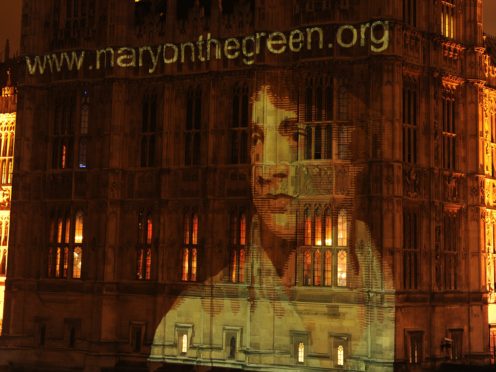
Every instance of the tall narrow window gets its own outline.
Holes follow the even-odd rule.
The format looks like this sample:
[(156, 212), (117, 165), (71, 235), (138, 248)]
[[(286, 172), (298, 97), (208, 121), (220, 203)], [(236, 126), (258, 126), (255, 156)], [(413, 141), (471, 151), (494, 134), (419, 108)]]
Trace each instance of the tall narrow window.
[(339, 345), (337, 351), (337, 365), (340, 366), (344, 366), (344, 347), (341, 345)]
[(419, 276), (420, 272), (419, 267), (420, 254), (419, 249), (419, 230), (418, 215), (416, 211), (409, 210), (405, 209), (403, 212), (403, 288), (408, 289), (418, 289)]
[(441, 34), (446, 37), (451, 39), (455, 38), (456, 26), (456, 17), (455, 0), (441, 0)]
[(457, 153), (456, 148), (456, 141), (457, 137), (456, 130), (456, 114), (455, 97), (451, 92), (444, 91), (442, 99), (442, 125), (443, 123), (442, 142), (443, 162), (442, 164), (444, 169), (455, 170), (456, 166)]
[(186, 354), (188, 350), (188, 335), (185, 333), (184, 333), (181, 338), (181, 353)]
[(418, 109), (418, 91), (416, 87), (416, 84), (407, 82), (406, 77), (404, 78), (403, 97), (403, 104), (402, 102), (403, 110), (403, 161), (408, 163), (415, 164), (417, 161), (417, 131)]
[(186, 213), (184, 221), (184, 244), (182, 256), (182, 270), (181, 281), (197, 281), (198, 242), (198, 232), (199, 224), (198, 215), (195, 213)]
[(423, 333), (415, 331), (416, 332), (408, 332), (407, 334), (408, 362), (411, 364), (421, 364), (423, 360)]
[(337, 285), (340, 286), (346, 286), (347, 284), (347, 252), (343, 250), (338, 251), (337, 276)]
[(201, 160), (200, 158), (201, 150), (201, 139), (202, 105), (202, 92), (199, 87), (195, 89), (189, 89), (186, 99), (186, 116), (185, 139), (185, 165), (188, 166), (199, 165)]
[(303, 263), (303, 281), (304, 285), (312, 285), (312, 255), (309, 249), (304, 252)]
[(324, 285), (327, 286), (331, 286), (332, 284), (332, 255), (331, 251), (327, 250), (324, 255)]
[(151, 214), (146, 215), (141, 211), (138, 215), (138, 233), (137, 256), (136, 275), (136, 279), (141, 280), (151, 280), (152, 252), (153, 224)]
[(232, 118), (230, 132), (230, 148), (231, 152), (230, 161), (233, 164), (243, 164), (248, 162), (248, 132), (249, 110), (249, 97), (247, 85), (236, 85), (233, 92), (232, 109)]
[(243, 213), (233, 213), (231, 216), (231, 242), (232, 240), (231, 253), (230, 278), (232, 283), (244, 283), (245, 279), (245, 270), (246, 248), (246, 215)]
[(79, 168), (87, 168), (87, 149), (88, 139), (89, 105), (89, 96), (86, 90), (83, 93), (81, 100), (80, 126), (79, 141), (79, 145), (78, 164)]
[(305, 353), (305, 346), (303, 342), (300, 342), (298, 345), (298, 355), (297, 357), (298, 363), (304, 363)]
[(458, 287), (458, 280), (457, 273), (458, 275), (459, 229), (457, 214), (451, 213), (445, 213), (444, 218), (444, 238), (442, 256), (442, 264), (444, 269), (443, 278), (444, 289), (451, 290), (456, 290)]
[(304, 156), (305, 160), (311, 160), (332, 159), (332, 138), (333, 102), (333, 87), (331, 78), (324, 79), (320, 78), (308, 78), (304, 94), (304, 110), (303, 119), (306, 124), (304, 134)]
[(71, 94), (66, 97), (64, 97), (57, 100), (55, 108), (55, 118), (52, 133), (52, 169), (63, 169), (72, 168), (72, 161), (74, 137), (74, 117), (75, 99)]
[[(78, 211), (73, 215), (57, 212), (52, 214), (50, 218), (49, 239), (47, 266), (47, 276), (52, 278), (77, 279), (81, 278), (81, 272), (83, 259), (82, 256), (83, 252), (84, 234), (83, 223), (84, 219), (82, 211)], [(72, 218), (74, 223), (70, 223)]]
[(321, 246), (322, 244), (322, 217), (319, 209), (318, 208), (315, 212), (315, 245), (317, 246)]
[(310, 246), (308, 245), (312, 245), (312, 218), (308, 209), (306, 209), (305, 212), (305, 224), (304, 229), (305, 227), (304, 233), (304, 237), (305, 245)]
[(324, 217), (325, 231), (325, 245), (328, 246), (332, 246), (332, 217), (330, 209), (326, 209)]
[(151, 167), (155, 166), (156, 158), (156, 153), (157, 119), (157, 94), (148, 94), (144, 96), (142, 103), (142, 111), (140, 143), (140, 163), (141, 167)]
[(338, 245), (342, 247), (348, 245), (348, 233), (347, 218), (347, 214), (345, 210), (341, 210), (339, 213), (338, 218)]
[(313, 269), (314, 274), (314, 278), (313, 278), (315, 287), (316, 286), (320, 286), (321, 284), (321, 275), (322, 271), (321, 266), (321, 254), (319, 250), (316, 250), (314, 254), (314, 271)]
[(0, 126), (0, 135), (1, 145), (0, 154), (1, 176), (1, 185), (10, 185), (12, 182), (13, 156), (14, 139), (15, 129), (15, 123), (3, 123)]
[(417, 22), (417, 0), (403, 0), (403, 21), (407, 24), (411, 26), (415, 27)]

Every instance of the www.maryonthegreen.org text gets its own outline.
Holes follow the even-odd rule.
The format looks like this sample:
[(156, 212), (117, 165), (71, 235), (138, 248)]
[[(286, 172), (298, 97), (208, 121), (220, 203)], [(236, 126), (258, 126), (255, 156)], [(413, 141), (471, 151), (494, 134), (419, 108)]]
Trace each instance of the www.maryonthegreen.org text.
[(369, 46), (371, 51), (378, 53), (387, 49), (389, 45), (389, 23), (385, 21), (374, 21), (357, 26), (349, 25), (343, 25), (338, 28), (336, 34), (330, 42), (326, 42), (323, 27), (310, 27), (303, 29), (295, 29), (287, 33), (279, 32), (257, 32), (249, 36), (219, 40), (211, 37), (210, 33), (199, 36), (197, 41), (177, 44), (173, 43), (167, 43), (156, 46), (128, 47), (108, 47), (91, 52), (82, 50), (53, 53), (32, 57), (26, 56), (27, 71), (30, 75), (79, 70), (102, 70), (116, 66), (122, 68), (137, 67), (147, 67), (148, 73), (153, 74), (160, 64), (169, 64), (191, 62), (204, 62), (225, 57), (230, 60), (241, 58), (244, 64), (251, 65), (263, 49), (275, 55), (287, 52), (298, 53), (303, 50), (322, 49), (326, 48), (331, 49), (337, 44), (340, 48), (351, 48), (358, 45), (362, 47)]

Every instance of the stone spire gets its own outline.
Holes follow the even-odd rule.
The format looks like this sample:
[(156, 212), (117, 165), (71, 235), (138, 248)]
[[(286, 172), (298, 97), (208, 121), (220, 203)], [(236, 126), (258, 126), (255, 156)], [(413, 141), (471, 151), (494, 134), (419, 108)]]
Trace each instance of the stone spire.
[(6, 97), (13, 96), (15, 92), (15, 90), (13, 86), (12, 85), (11, 72), (9, 68), (6, 73), (7, 74), (7, 78), (5, 86), (2, 89), (2, 97)]

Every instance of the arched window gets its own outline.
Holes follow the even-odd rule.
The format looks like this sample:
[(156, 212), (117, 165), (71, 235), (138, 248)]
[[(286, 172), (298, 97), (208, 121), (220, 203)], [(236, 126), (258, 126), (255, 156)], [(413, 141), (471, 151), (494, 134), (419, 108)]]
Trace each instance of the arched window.
[(347, 246), (348, 244), (348, 233), (347, 218), (347, 214), (345, 210), (341, 210), (339, 213), (338, 220), (338, 245), (341, 246)]
[(343, 250), (338, 251), (337, 276), (337, 285), (340, 286), (346, 286), (347, 284), (347, 252)]
[(141, 211), (138, 216), (138, 238), (137, 251), (136, 274), (136, 279), (141, 280), (151, 280), (152, 253), (153, 225), (151, 214), (147, 214), (146, 218), (144, 212)]
[(231, 242), (232, 240), (231, 253), (230, 277), (231, 283), (243, 283), (245, 278), (244, 269), (245, 271), (246, 245), (246, 215), (243, 213), (239, 214), (236, 212), (231, 215)]
[(315, 212), (315, 245), (320, 246), (322, 245), (322, 217), (319, 209), (318, 208)]
[(337, 351), (337, 365), (339, 366), (343, 366), (344, 364), (344, 349), (342, 345), (339, 345)]
[(199, 220), (197, 213), (186, 213), (184, 220), (184, 244), (182, 258), (182, 270), (181, 281), (197, 281), (198, 237)]
[(314, 271), (313, 269), (314, 275), (314, 283), (312, 283), (316, 286), (320, 286), (321, 284), (321, 254), (319, 250), (316, 250), (314, 254)]
[(331, 286), (332, 284), (332, 255), (331, 251), (327, 250), (324, 255), (324, 285), (327, 286)]
[(84, 238), (84, 231), (83, 226), (84, 216), (82, 211), (76, 211), (76, 214), (65, 214), (57, 212), (52, 214), (50, 218), (49, 233), (49, 242), (47, 262), (47, 276), (52, 278), (77, 279), (81, 279), (81, 274)]
[(306, 209), (305, 210), (305, 224), (304, 237), (305, 245), (309, 246), (312, 245), (312, 219), (308, 208)]
[(303, 342), (300, 342), (298, 345), (298, 359), (297, 357), (298, 363), (304, 363), (305, 351), (305, 347)]
[(304, 254), (304, 260), (303, 264), (304, 268), (303, 275), (303, 281), (304, 285), (312, 285), (312, 256), (310, 250), (306, 250)]
[(185, 333), (184, 333), (181, 338), (181, 353), (187, 353), (188, 349), (188, 335)]
[(328, 246), (332, 246), (332, 217), (330, 209), (328, 207), (325, 212), (324, 217), (324, 221), (325, 227), (324, 232), (325, 230), (325, 245)]

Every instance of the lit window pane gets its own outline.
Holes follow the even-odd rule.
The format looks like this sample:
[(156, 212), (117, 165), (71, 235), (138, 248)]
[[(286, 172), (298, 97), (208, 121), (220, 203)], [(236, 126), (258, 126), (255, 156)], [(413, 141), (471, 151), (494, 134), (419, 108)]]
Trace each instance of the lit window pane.
[(73, 258), (73, 278), (77, 279), (81, 278), (82, 255), (82, 249), (78, 247), (74, 249)]
[(326, 213), (325, 222), (325, 245), (328, 246), (332, 246), (332, 220), (329, 212)]
[(245, 250), (243, 249), (241, 249), (239, 255), (239, 281), (240, 283), (244, 283), (244, 276), (245, 258)]
[(183, 353), (187, 353), (188, 349), (188, 338), (187, 334), (183, 334), (181, 340), (181, 352)]
[(324, 271), (324, 285), (327, 286), (331, 286), (332, 284), (332, 254), (329, 250), (325, 252)]
[(232, 256), (231, 271), (231, 281), (232, 283), (236, 283), (237, 279), (237, 253), (234, 249)]
[(147, 221), (147, 244), (151, 244), (152, 242), (153, 226), (151, 218), (148, 218)]
[(347, 231), (347, 215), (345, 210), (341, 210), (338, 217), (338, 245), (341, 246), (347, 246), (348, 242)]
[(193, 245), (197, 245), (198, 243), (198, 215), (195, 214), (193, 217), (193, 222), (192, 237), (191, 242)]
[(83, 241), (83, 214), (80, 212), (78, 212), (76, 216), (75, 234), (74, 241), (77, 244), (81, 244)]
[(338, 271), (337, 276), (338, 274), (338, 286), (346, 286), (347, 284), (347, 255), (346, 251), (341, 250), (338, 254)]
[(242, 214), (240, 220), (240, 235), (239, 244), (243, 246), (244, 245), (246, 245), (246, 218), (244, 214)]
[(304, 346), (303, 342), (300, 342), (298, 345), (298, 361), (299, 363), (303, 363), (304, 361)]
[(314, 254), (314, 285), (316, 286), (320, 286), (321, 284), (321, 256), (320, 251), (316, 251)]
[(191, 281), (196, 281), (197, 275), (197, 250), (192, 248), (191, 270)]
[(305, 220), (305, 233), (304, 237), (305, 241), (305, 245), (311, 245), (312, 235), (312, 224), (311, 219), (309, 215), (306, 215)]
[(337, 355), (337, 362), (338, 366), (343, 366), (344, 364), (344, 349), (342, 345), (338, 346)]
[(189, 248), (188, 250), (187, 248), (183, 250), (183, 260), (182, 275), (182, 279), (183, 281), (187, 281), (188, 280), (189, 270)]
[(317, 212), (315, 218), (315, 245), (320, 246), (322, 245), (322, 220), (319, 212)]
[(303, 279), (304, 285), (311, 285), (311, 279), (312, 281), (311, 274), (312, 258), (309, 250), (307, 250), (304, 255), (304, 268)]

